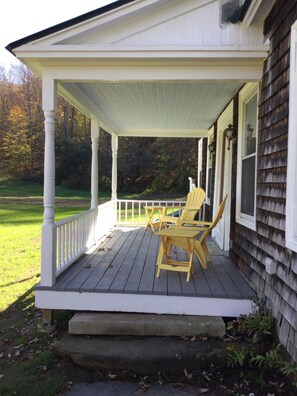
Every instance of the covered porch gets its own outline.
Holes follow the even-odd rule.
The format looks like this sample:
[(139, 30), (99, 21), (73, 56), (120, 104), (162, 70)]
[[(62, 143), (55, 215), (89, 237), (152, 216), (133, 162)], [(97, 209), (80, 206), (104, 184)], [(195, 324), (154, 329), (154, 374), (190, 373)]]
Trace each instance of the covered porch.
[[(262, 27), (253, 23), (261, 2), (254, 1), (247, 14), (231, 23), (219, 0), (128, 0), (117, 2), (13, 43), (8, 46), (21, 60), (42, 77), (45, 124), (44, 211), (42, 238), (41, 281), (36, 290), (36, 306), (45, 309), (71, 309), (142, 312), (207, 314), (232, 316), (248, 312), (251, 306), (250, 299), (254, 295), (226, 257), (213, 255), (211, 264), (205, 273), (196, 262), (196, 271), (189, 284), (184, 284), (182, 274), (167, 274), (163, 271), (159, 280), (155, 280), (155, 262), (158, 240), (149, 230), (113, 231), (111, 239), (107, 236), (113, 227), (128, 222), (128, 217), (132, 216), (133, 227), (142, 224), (135, 219), (141, 212), (141, 204), (123, 203), (130, 211), (123, 220), (117, 217), (120, 212), (117, 196), (117, 151), (120, 137), (212, 138), (215, 124), (233, 98), (246, 83), (261, 81), (263, 60), (267, 57), (269, 46), (263, 42)], [(58, 92), (91, 119), (92, 163), (91, 189), (92, 197), (90, 210), (60, 223), (55, 221), (55, 112)], [(111, 201), (98, 206), (98, 146), (100, 142), (100, 127), (112, 135), (112, 186)], [(211, 211), (216, 212), (222, 194), (226, 192), (229, 198), (223, 220), (225, 225), (219, 235), (228, 247), (230, 227), (231, 172), (224, 173), (223, 155), (215, 168), (216, 198)], [(133, 243), (140, 243), (140, 239), (147, 244), (147, 251), (139, 259), (128, 264), (124, 259), (134, 250)], [(94, 247), (105, 237), (105, 244), (127, 239), (116, 251), (114, 258), (103, 255), (110, 246)], [(135, 267), (141, 267), (142, 278), (137, 282), (131, 279), (138, 273)], [(219, 126), (223, 132), (230, 121), (223, 117)], [(94, 275), (109, 264), (102, 274), (102, 281)], [(87, 279), (95, 281), (94, 289), (88, 287)], [(225, 150), (225, 136), (222, 135), (222, 146)], [(229, 309), (222, 309), (227, 300)], [(148, 259), (141, 266), (144, 255)], [(233, 150), (228, 148), (228, 159)], [(125, 288), (132, 284), (134, 289)], [(96, 250), (88, 254), (90, 248)], [(110, 286), (103, 287), (104, 282)]]

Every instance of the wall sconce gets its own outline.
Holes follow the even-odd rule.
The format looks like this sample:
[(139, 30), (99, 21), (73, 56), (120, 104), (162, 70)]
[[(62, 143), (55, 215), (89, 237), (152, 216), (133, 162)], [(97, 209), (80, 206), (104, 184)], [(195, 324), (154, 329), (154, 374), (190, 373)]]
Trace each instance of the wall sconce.
[(234, 135), (234, 129), (232, 124), (229, 124), (227, 128), (224, 130), (224, 134), (228, 141), (228, 145), (227, 149), (230, 150), (230, 142), (236, 138)]
[(248, 123), (246, 128), (248, 136), (248, 140), (249, 139), (257, 137), (253, 135), (255, 135), (254, 133), (255, 129), (252, 127), (250, 123)]
[(209, 151), (210, 155), (209, 159), (210, 157), (211, 159), (212, 154), (214, 154), (216, 147), (215, 148), (215, 143), (213, 140), (208, 146)]

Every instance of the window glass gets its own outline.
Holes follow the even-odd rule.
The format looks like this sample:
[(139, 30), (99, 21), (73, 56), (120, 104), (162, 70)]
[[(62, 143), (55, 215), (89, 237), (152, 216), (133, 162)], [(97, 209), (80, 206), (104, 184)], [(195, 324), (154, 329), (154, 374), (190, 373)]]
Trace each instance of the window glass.
[(242, 161), (242, 175), (241, 198), (241, 212), (245, 214), (250, 216), (254, 216), (255, 194), (255, 155), (247, 158)]
[(248, 101), (245, 105), (245, 113), (243, 129), (244, 136), (243, 143), (243, 157), (247, 156), (256, 152), (256, 137), (257, 115), (257, 98), (256, 94), (253, 98)]
[(210, 199), (211, 192), (212, 176), (212, 168), (208, 168), (208, 178), (207, 193), (207, 198)]

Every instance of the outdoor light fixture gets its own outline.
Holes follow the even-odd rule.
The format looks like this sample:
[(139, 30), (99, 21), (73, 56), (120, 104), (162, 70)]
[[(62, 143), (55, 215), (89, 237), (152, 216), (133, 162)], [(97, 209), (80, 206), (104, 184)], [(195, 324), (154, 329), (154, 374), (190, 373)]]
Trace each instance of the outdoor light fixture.
[(215, 143), (213, 140), (208, 146), (208, 147), (210, 154), (210, 159), (212, 155), (215, 151)]
[(253, 136), (254, 132), (254, 128), (250, 125), (252, 124), (248, 123), (246, 128), (247, 130), (249, 140), (250, 139), (255, 136)]
[(228, 145), (227, 149), (230, 150), (230, 142), (235, 139), (234, 133), (234, 129), (232, 124), (229, 124), (227, 128), (224, 130), (224, 134), (228, 141)]

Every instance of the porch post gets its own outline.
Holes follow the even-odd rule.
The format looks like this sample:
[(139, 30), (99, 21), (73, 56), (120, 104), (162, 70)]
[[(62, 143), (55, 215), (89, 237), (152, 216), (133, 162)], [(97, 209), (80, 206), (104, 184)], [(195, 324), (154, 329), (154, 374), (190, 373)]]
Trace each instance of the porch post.
[(112, 197), (111, 195), (112, 200), (116, 200), (117, 198), (117, 161), (118, 141), (118, 136), (113, 133), (112, 136)]
[(43, 85), (43, 107), (45, 119), (44, 123), (45, 127), (45, 143), (44, 166), (44, 213), (42, 229), (41, 264), (41, 286), (51, 286), (55, 284), (56, 270), (56, 230), (54, 220), (55, 214), (54, 210), (55, 202), (55, 113), (56, 91), (56, 86), (54, 80), (48, 81), (44, 78)]
[(98, 178), (99, 174), (98, 167), (98, 157), (99, 135), (99, 123), (98, 119), (94, 118), (91, 118), (91, 133), (92, 149), (92, 153), (91, 176), (91, 209), (97, 209), (98, 205)]

